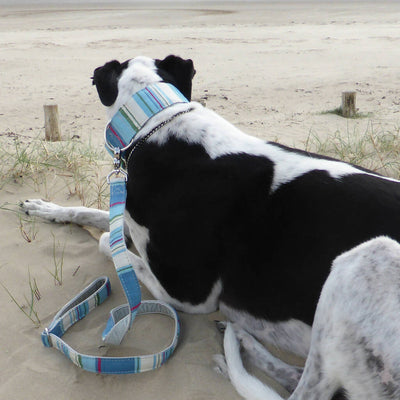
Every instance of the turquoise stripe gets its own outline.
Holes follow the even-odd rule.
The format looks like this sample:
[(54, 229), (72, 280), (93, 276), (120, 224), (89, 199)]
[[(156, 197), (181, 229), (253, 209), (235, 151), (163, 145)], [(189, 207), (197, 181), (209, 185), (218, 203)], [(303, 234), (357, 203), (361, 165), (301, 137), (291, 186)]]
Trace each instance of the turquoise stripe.
[(131, 272), (132, 270), (133, 272), (133, 268), (130, 264), (128, 265), (127, 265), (120, 267), (117, 269), (116, 270), (118, 275), (120, 275)]
[(119, 112), (124, 119), (130, 126), (135, 132), (138, 132), (141, 126), (141, 124), (130, 111), (129, 108), (125, 107), (122, 107)]
[(138, 105), (146, 115), (148, 118), (152, 117), (154, 113), (152, 108), (147, 102), (147, 101), (146, 97), (144, 93), (138, 92), (134, 97), (135, 100)]
[(59, 328), (61, 332), (61, 333), (60, 337), (61, 336), (64, 334), (66, 330), (64, 329), (64, 325), (63, 320), (60, 320)]
[(94, 357), (87, 356), (83, 355), (81, 355), (81, 362), (82, 368), (91, 372), (97, 372), (97, 359)]
[(118, 227), (114, 229), (110, 232), (110, 240), (111, 242), (115, 240), (119, 237), (121, 233), (121, 229)]
[(113, 256), (117, 256), (119, 254), (123, 253), (125, 251), (125, 247), (123, 248), (122, 249), (117, 251), (113, 251)]
[(157, 89), (157, 87), (153, 87), (155, 88), (149, 89), (146, 92), (146, 96), (149, 100), (149, 102), (153, 105), (154, 109), (160, 111), (166, 108), (169, 104), (168, 99), (164, 97), (160, 96), (160, 94)]
[[(163, 89), (161, 86), (159, 86), (152, 89), (157, 93), (157, 97), (161, 97), (164, 102), (165, 103), (164, 108), (168, 106), (170, 102), (169, 100), (169, 96), (167, 94)], [(174, 94), (178, 94), (176, 90), (173, 90)], [(175, 87), (169, 87), (172, 89)]]
[(122, 236), (122, 231), (120, 227), (115, 227), (110, 233), (110, 242), (112, 242), (118, 239)]
[(155, 114), (160, 111), (164, 109), (162, 102), (158, 99), (156, 94), (150, 90), (150, 91), (145, 89), (141, 94), (142, 95), (142, 99), (146, 104), (148, 108), (152, 111), (152, 114)]
[(121, 253), (122, 252), (126, 251), (126, 245), (125, 247), (124, 243), (120, 243), (117, 247), (115, 244), (111, 250), (113, 254), (114, 257)]

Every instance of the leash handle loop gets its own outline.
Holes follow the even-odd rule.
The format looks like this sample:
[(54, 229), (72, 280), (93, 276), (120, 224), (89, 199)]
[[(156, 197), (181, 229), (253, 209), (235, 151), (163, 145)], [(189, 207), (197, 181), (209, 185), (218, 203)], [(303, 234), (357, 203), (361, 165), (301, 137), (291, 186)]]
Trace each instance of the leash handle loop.
[[(77, 322), (84, 318), (87, 314), (106, 300), (111, 293), (111, 285), (108, 277), (104, 276), (97, 279), (69, 302), (57, 313), (49, 327), (42, 332), (42, 341), (45, 347), (54, 347), (65, 355), (77, 366), (87, 371), (96, 373), (107, 374), (124, 374), (144, 372), (152, 370), (157, 368), (164, 364), (173, 352), (177, 344), (180, 331), (178, 316), (173, 308), (166, 303), (159, 301), (143, 301), (137, 311), (137, 315), (151, 314), (155, 313), (165, 315), (173, 319), (175, 323), (174, 330), (173, 339), (169, 345), (163, 350), (157, 353), (148, 355), (127, 357), (100, 357), (83, 354), (78, 352), (70, 346), (61, 338), (67, 330)], [(119, 307), (125, 307), (129, 310), (128, 304)]]
[(42, 333), (42, 341), (45, 347), (53, 347), (54, 343), (53, 337), (61, 338), (68, 329), (83, 318), (90, 312), (106, 300), (111, 292), (111, 285), (108, 277), (104, 276), (95, 280), (76, 296), (71, 300), (56, 314), (48, 328), (45, 329)]

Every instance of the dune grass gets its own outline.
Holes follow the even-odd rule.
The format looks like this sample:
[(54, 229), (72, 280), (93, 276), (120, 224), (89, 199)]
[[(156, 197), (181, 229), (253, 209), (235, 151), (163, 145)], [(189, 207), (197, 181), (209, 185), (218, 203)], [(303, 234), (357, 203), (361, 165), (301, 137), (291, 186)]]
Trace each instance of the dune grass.
[(24, 295), (25, 304), (19, 301), (4, 284), (0, 282), (0, 284), (6, 292), (11, 300), (15, 303), (19, 310), (32, 322), (35, 327), (39, 327), (41, 325), (41, 321), (38, 314), (37, 307), (37, 302), (41, 299), (41, 295), (38, 287), (36, 279), (32, 277), (28, 267), (28, 282), (30, 290), (29, 299)]
[(341, 132), (337, 131), (334, 133), (322, 138), (312, 132), (310, 132), (305, 144), (305, 150), (316, 153), (328, 156), (366, 168), (382, 175), (395, 178), (400, 180), (400, 127), (394, 127), (390, 130), (385, 129), (381, 125), (373, 123), (369, 121), (366, 130), (361, 132), (356, 128), (351, 131)]
[(355, 115), (351, 117), (343, 117), (343, 114), (342, 107), (337, 107), (337, 108), (329, 110), (324, 111), (319, 114), (324, 115), (331, 114), (336, 115), (344, 118), (353, 119), (358, 119), (367, 118), (371, 119), (373, 116), (373, 114), (369, 112), (370, 113), (361, 113), (358, 111), (356, 111)]
[(22, 183), (32, 185), (34, 190), (41, 191), (45, 198), (50, 200), (58, 183), (61, 183), (61, 187), (66, 190), (70, 196), (78, 196), (82, 204), (89, 207), (106, 208), (108, 203), (108, 187), (105, 177), (110, 167), (110, 162), (101, 146), (94, 146), (91, 142), (85, 143), (75, 140), (70, 140), (58, 142), (47, 142), (37, 138), (24, 138), (12, 133), (12, 135), (0, 135), (0, 189), (10, 182)]
[[(12, 133), (0, 134), (0, 191), (10, 183), (23, 185), (32, 187), (32, 194), (36, 191), (40, 197), (50, 200), (60, 192), (65, 196), (76, 196), (82, 205), (104, 209), (108, 208), (109, 196), (109, 190), (105, 175), (111, 170), (111, 162), (102, 146), (95, 146), (91, 143), (85, 143), (75, 140), (71, 140), (59, 142), (47, 142), (37, 138), (26, 138)], [(0, 283), (10, 299), (35, 327), (39, 327), (41, 323), (38, 312), (38, 302), (41, 298), (36, 278), (32, 277), (28, 267), (27, 282), (23, 286), (27, 295), (15, 295), (4, 282)], [(16, 213), (20, 232), (22, 239), (28, 243), (34, 242), (37, 236), (39, 228), (35, 218), (23, 214), (13, 205), (6, 202), (0, 205), (0, 210)], [(47, 270), (57, 286), (61, 286), (63, 282), (63, 274), (65, 243), (60, 243), (53, 234), (53, 244), (52, 261)]]

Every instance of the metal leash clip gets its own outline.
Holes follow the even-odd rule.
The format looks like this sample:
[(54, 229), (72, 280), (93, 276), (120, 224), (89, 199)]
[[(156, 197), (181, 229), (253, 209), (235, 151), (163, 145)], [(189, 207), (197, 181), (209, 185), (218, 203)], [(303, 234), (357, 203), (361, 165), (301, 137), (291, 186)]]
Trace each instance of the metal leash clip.
[(126, 182), (127, 180), (127, 173), (122, 169), (121, 168), (121, 149), (115, 146), (114, 151), (114, 157), (113, 159), (114, 169), (108, 174), (107, 179), (107, 183), (110, 184), (111, 178), (114, 175), (118, 176), (120, 173), (124, 178)]

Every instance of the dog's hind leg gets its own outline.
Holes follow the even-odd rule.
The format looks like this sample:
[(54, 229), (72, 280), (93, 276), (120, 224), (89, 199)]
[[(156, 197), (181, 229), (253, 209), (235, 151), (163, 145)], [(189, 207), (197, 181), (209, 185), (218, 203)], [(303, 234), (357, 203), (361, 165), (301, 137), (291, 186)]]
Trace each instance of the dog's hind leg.
[[(259, 380), (247, 372), (244, 367), (241, 358), (239, 350), (239, 342), (232, 324), (228, 324), (225, 334), (224, 341), (224, 346), (226, 361), (226, 365), (222, 368), (228, 375), (239, 394), (248, 400), (258, 400), (262, 399), (271, 400), (284, 400), (274, 390), (265, 385)], [(340, 388), (337, 383), (328, 376), (321, 374), (321, 359), (316, 351), (307, 360), (307, 365), (298, 385), (295, 390), (289, 398), (289, 400), (337, 400), (342, 399), (339, 392)]]
[(291, 394), (297, 386), (303, 372), (303, 368), (292, 365), (290, 365), (275, 357), (259, 342), (252, 336), (243, 329), (234, 324), (232, 324), (235, 334), (240, 343), (245, 355), (246, 359), (253, 365), (266, 373), (266, 374), (279, 383)]
[(311, 327), (308, 325), (298, 320), (292, 319), (288, 321), (280, 322), (272, 322), (262, 319), (254, 317), (247, 313), (233, 309), (223, 303), (220, 303), (220, 310), (230, 321), (234, 322), (239, 326), (252, 335), (258, 340), (263, 343), (269, 344), (281, 350), (286, 351), (306, 359), (310, 347), (311, 339)]

